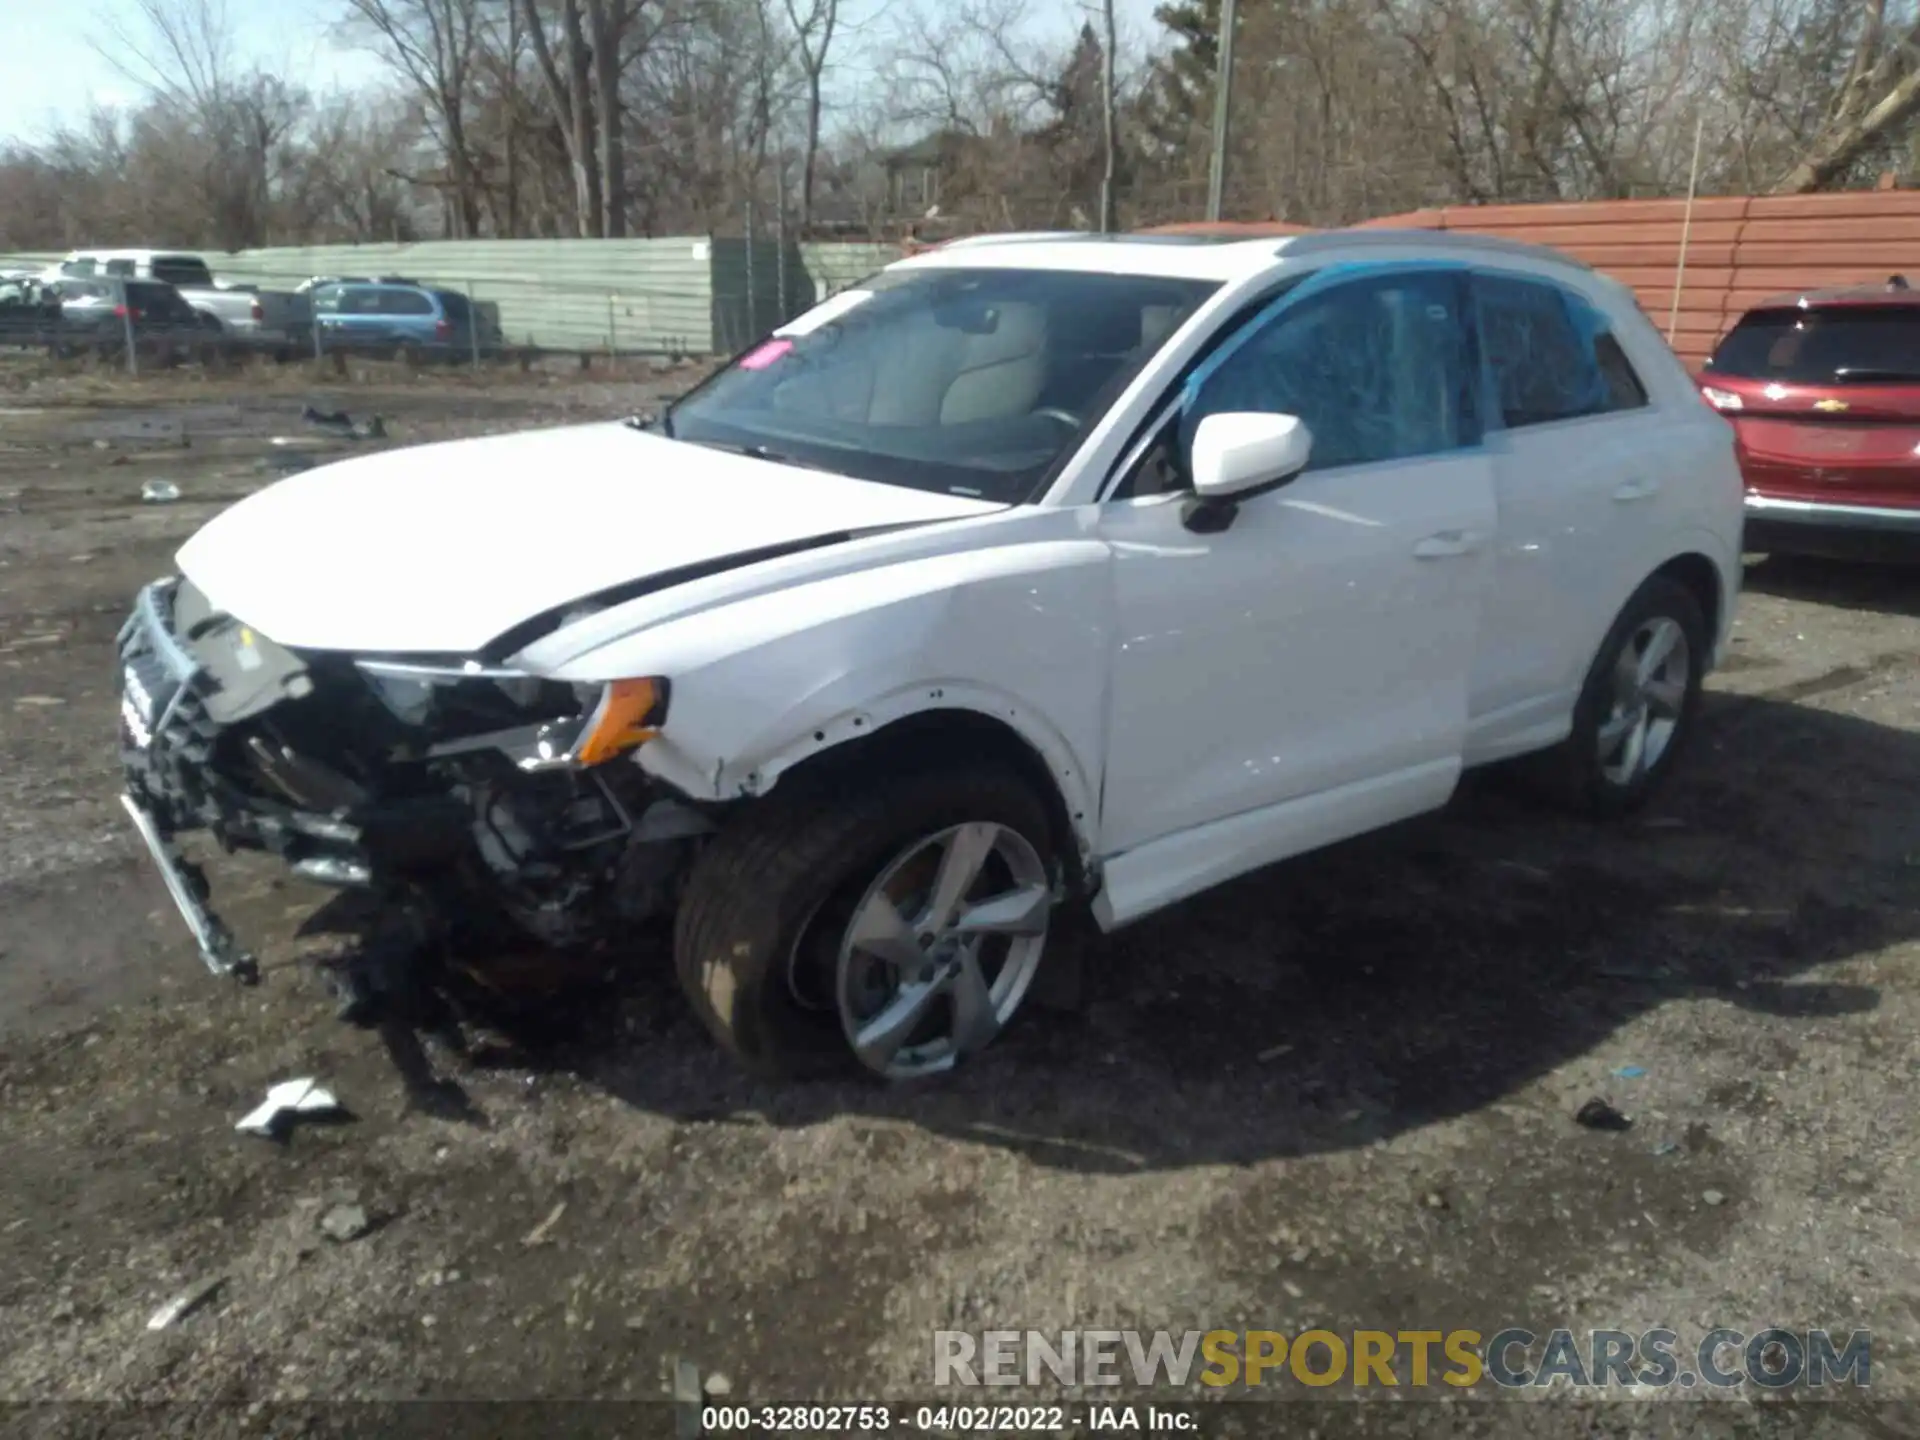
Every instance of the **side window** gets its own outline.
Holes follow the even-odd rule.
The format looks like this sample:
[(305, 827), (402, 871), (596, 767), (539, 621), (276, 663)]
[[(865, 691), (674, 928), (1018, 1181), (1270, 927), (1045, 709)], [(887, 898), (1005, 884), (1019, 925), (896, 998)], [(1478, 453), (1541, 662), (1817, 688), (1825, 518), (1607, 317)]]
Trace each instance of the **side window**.
[(1183, 452), (1206, 414), (1240, 411), (1292, 414), (1304, 420), (1313, 434), (1311, 469), (1403, 459), (1469, 447), (1480, 441), (1468, 331), (1462, 320), (1464, 287), (1456, 274), (1411, 270), (1355, 279), (1302, 297), (1260, 325), (1261, 329), (1233, 347), (1205, 379), (1180, 424)]
[(76, 277), (88, 277), (97, 273), (97, 262), (92, 258), (71, 260), (64, 262), (61, 267), (61, 272), (65, 275)]
[(1484, 345), (1503, 424), (1511, 429), (1643, 407), (1648, 403), (1646, 390), (1610, 330), (1605, 317), (1585, 300), (1547, 282), (1483, 274), (1475, 279)]
[(316, 288), (311, 295), (311, 307), (315, 313), (338, 313), (342, 307), (343, 286), (327, 285)]
[(106, 274), (122, 278), (132, 278), (136, 271), (135, 262), (127, 259), (116, 259), (105, 262), (103, 269)]
[[(1595, 335), (1593, 343), (1596, 359), (1606, 391), (1608, 411), (1621, 411), (1641, 408), (1649, 403), (1647, 392), (1624, 352), (1611, 332), (1603, 328)], [(1604, 317), (1597, 317), (1604, 328)]]
[(342, 314), (375, 314), (378, 308), (379, 292), (366, 287), (347, 287), (342, 291), (338, 309)]
[(428, 315), (434, 313), (434, 306), (427, 296), (417, 291), (404, 289), (390, 289), (382, 292), (382, 302), (380, 308), (383, 313), (401, 315)]

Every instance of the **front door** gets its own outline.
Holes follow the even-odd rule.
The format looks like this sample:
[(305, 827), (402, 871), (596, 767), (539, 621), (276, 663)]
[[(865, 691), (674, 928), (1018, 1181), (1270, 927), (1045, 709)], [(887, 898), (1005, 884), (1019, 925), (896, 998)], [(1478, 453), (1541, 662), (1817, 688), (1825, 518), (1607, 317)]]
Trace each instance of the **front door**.
[[(1101, 850), (1109, 858), (1240, 815), (1261, 832), (1242, 868), (1444, 803), (1457, 779), (1467, 720), (1467, 690), (1496, 525), (1492, 479), (1481, 436), (1464, 271), (1398, 265), (1343, 267), (1317, 276), (1260, 317), (1191, 383), (1179, 418), (1102, 512), (1101, 530), (1113, 548), (1116, 619)], [(1159, 464), (1181, 473), (1193, 429), (1206, 414), (1245, 411), (1295, 414), (1314, 434), (1309, 469), (1281, 488), (1243, 500), (1230, 527), (1198, 534), (1183, 525), (1184, 493), (1141, 494)], [(1114, 921), (1178, 896), (1179, 881), (1110, 897)], [(1225, 878), (1219, 859), (1195, 866), (1188, 890)]]

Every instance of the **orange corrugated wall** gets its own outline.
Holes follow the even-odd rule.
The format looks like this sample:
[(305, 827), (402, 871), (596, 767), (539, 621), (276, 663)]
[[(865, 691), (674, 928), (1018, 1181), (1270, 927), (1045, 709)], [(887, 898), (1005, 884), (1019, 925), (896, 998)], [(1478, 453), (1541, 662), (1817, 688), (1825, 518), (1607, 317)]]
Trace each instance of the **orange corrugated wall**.
[[(1920, 285), (1920, 191), (1892, 190), (1785, 196), (1699, 198), (1694, 202), (1674, 345), (1684, 362), (1697, 367), (1744, 310), (1768, 298), (1812, 288), (1880, 281), (1903, 272)], [(1497, 235), (1555, 247), (1628, 285), (1664, 335), (1669, 321), (1686, 210), (1685, 199), (1444, 208), (1374, 219), (1366, 226), (1436, 228)]]

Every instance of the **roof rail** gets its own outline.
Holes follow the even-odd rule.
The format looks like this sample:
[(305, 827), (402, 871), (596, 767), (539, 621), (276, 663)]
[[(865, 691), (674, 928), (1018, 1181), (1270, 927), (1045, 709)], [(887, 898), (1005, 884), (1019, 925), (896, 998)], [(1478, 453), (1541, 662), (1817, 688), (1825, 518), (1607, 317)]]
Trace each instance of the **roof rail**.
[(1547, 246), (1497, 236), (1450, 230), (1386, 227), (1371, 227), (1312, 232), (1283, 240), (1281, 252), (1290, 259), (1327, 250), (1349, 250), (1357, 246), (1388, 248), (1413, 244), (1445, 250), (1511, 255), (1560, 264), (1589, 272), (1592, 267), (1574, 257)]
[(938, 248), (949, 249), (994, 244), (1028, 242), (1050, 242), (1107, 237), (1083, 231), (1034, 231), (1030, 232), (1006, 232), (960, 237), (943, 243)]

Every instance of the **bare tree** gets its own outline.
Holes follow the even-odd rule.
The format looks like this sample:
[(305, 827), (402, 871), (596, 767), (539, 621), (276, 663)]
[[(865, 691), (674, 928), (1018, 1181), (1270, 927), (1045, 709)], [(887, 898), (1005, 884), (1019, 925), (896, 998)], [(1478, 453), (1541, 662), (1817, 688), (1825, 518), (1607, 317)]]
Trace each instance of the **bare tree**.
[(231, 249), (268, 240), (271, 202), (285, 143), (302, 119), (310, 103), (304, 92), (275, 75), (238, 63), (232, 27), (223, 0), (136, 0), (129, 23), (112, 23), (96, 49), (152, 98), (150, 125), (171, 135), (176, 178), (189, 186), (211, 217), (218, 242)]
[(558, 56), (537, 0), (521, 0), (530, 45), (555, 113), (563, 118), (565, 146), (575, 185), (575, 233), (584, 237), (602, 234), (604, 220), (602, 178), (598, 163), (591, 82), (591, 56), (578, 0), (559, 0), (559, 25)]
[(1855, 34), (1852, 56), (1822, 127), (1802, 156), (1772, 187), (1776, 193), (1799, 193), (1827, 188), (1846, 175), (1865, 155), (1920, 113), (1920, 16), (1911, 5), (1900, 5), (1901, 15), (1889, 17), (1887, 0), (1861, 0), (1851, 9)]
[(805, 84), (804, 146), (801, 173), (800, 222), (803, 233), (812, 225), (815, 185), (821, 135), (823, 79), (839, 16), (839, 0), (805, 0), (804, 9), (799, 0), (784, 0), (787, 16), (792, 27), (796, 56)]
[(355, 26), (370, 40), (370, 46), (402, 80), (417, 91), (437, 131), (447, 173), (441, 179), (459, 235), (470, 236), (478, 232), (481, 208), (474, 158), (467, 131), (468, 111), (481, 45), (480, 0), (346, 0)]

